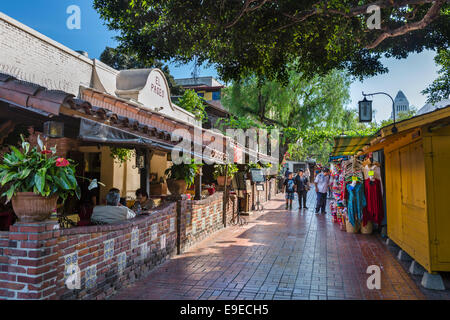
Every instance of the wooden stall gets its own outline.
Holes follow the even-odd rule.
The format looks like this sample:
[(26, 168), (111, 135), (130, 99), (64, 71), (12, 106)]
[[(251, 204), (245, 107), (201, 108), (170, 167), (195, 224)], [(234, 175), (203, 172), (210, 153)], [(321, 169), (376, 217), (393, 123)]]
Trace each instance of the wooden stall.
[(450, 178), (450, 105), (448, 107), (403, 121), (397, 124), (398, 132), (392, 135), (392, 125), (381, 129), (379, 137), (371, 141), (371, 145), (365, 148), (364, 153), (384, 149), (386, 174), (386, 191), (388, 236), (398, 245), (429, 272), (450, 271), (450, 220), (449, 189), (448, 185)]

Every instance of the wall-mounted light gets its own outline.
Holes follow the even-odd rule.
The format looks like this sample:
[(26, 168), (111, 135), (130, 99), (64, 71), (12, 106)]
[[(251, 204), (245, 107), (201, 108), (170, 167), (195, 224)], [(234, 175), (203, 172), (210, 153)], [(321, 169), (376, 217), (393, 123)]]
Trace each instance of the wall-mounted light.
[(50, 138), (63, 138), (64, 136), (64, 124), (63, 122), (53, 121), (48, 121), (44, 123), (44, 135)]
[(144, 169), (145, 167), (145, 154), (142, 152), (136, 152), (136, 165), (135, 163), (136, 168), (140, 169)]

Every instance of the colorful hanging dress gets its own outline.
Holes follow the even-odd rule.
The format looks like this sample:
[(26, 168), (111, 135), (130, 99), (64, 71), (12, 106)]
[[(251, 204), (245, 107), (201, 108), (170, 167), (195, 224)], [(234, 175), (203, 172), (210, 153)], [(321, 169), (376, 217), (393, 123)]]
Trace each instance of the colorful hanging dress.
[(364, 227), (368, 221), (372, 221), (380, 226), (384, 218), (384, 211), (382, 197), (381, 184), (380, 180), (376, 179), (372, 182), (370, 179), (366, 179), (364, 183), (365, 183), (365, 194), (367, 202), (367, 205), (365, 209), (363, 221)]
[(365, 197), (362, 183), (357, 183), (353, 189), (351, 184), (347, 184), (348, 199), (347, 212), (349, 221), (355, 228), (355, 220), (362, 221), (363, 219), (363, 210), (366, 205), (366, 201)]

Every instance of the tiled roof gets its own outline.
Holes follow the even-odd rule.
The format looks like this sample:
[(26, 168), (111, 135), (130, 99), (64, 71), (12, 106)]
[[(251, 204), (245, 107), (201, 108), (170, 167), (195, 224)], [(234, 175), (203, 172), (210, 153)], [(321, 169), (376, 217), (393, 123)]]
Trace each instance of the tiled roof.
[[(158, 114), (148, 111), (140, 109), (134, 105), (118, 100), (111, 101), (113, 106), (118, 106), (127, 110), (130, 116), (121, 115), (106, 108), (95, 106), (83, 99), (78, 99), (73, 95), (62, 91), (54, 90), (49, 90), (44, 87), (31, 83), (19, 80), (12, 76), (0, 73), (0, 99), (10, 103), (42, 111), (49, 114), (58, 115), (62, 114), (73, 117), (84, 118), (127, 131), (136, 135), (173, 146), (179, 143), (181, 136), (175, 136), (175, 141), (172, 141), (173, 129), (167, 130), (161, 130), (149, 124), (147, 120), (150, 118), (157, 118), (161, 123), (170, 124), (172, 128), (181, 127), (193, 132), (193, 127), (184, 123), (175, 121)], [(226, 158), (226, 154), (208, 147), (209, 143), (203, 141), (202, 150), (206, 149), (211, 150), (214, 158), (222, 161)], [(248, 148), (243, 148), (244, 152), (257, 155), (263, 159), (274, 160), (271, 156), (264, 155)], [(224, 136), (223, 144), (227, 143), (228, 138)], [(104, 99), (113, 99), (104, 94)], [(134, 116), (142, 120), (138, 121)], [(208, 130), (202, 129), (202, 133)], [(92, 94), (101, 94), (95, 92)]]
[[(182, 136), (175, 136), (175, 141), (172, 141), (173, 133), (165, 130), (161, 130), (153, 126), (142, 123), (133, 118), (120, 115), (105, 108), (94, 106), (88, 101), (76, 98), (72, 95), (61, 91), (49, 90), (41, 86), (19, 80), (11, 76), (0, 73), (0, 98), (10, 103), (43, 111), (50, 114), (57, 115), (63, 114), (71, 116), (85, 117), (92, 120), (121, 129), (140, 136), (171, 145), (177, 145), (180, 141)], [(223, 159), (224, 155), (222, 152), (214, 152), (218, 157)], [(64, 107), (75, 111), (75, 113), (70, 113), (60, 107)], [(201, 148), (208, 148), (206, 143)]]
[(74, 106), (74, 95), (60, 91), (52, 90), (48, 90), (41, 86), (31, 83), (19, 80), (14, 77), (1, 73), (0, 74), (0, 98), (25, 107), (29, 107), (43, 111), (50, 114), (58, 115), (61, 106), (64, 105), (70, 107)]

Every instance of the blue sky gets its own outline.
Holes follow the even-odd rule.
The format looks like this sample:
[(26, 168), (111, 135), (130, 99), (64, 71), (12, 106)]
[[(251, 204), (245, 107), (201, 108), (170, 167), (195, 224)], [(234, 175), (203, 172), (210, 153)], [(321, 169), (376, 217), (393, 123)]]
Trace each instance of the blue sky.
[[(0, 11), (74, 50), (86, 50), (91, 58), (98, 58), (106, 46), (114, 47), (118, 43), (112, 38), (117, 34), (107, 29), (97, 12), (92, 8), (92, 0), (19, 0), (11, 1), (1, 0), (0, 5)], [(367, 79), (362, 83), (358, 81), (354, 82), (351, 87), (351, 103), (346, 107), (355, 108), (362, 97), (361, 92), (369, 93), (379, 91), (384, 91), (395, 97), (399, 89), (404, 92), (411, 104), (419, 108), (425, 104), (426, 97), (419, 93), (425, 88), (436, 78), (438, 69), (433, 60), (435, 53), (428, 51), (420, 54), (414, 54), (403, 60), (387, 59), (382, 60), (391, 72), (386, 74)], [(384, 96), (373, 97), (377, 121), (389, 118), (392, 108), (390, 100)], [(67, 7), (71, 5), (78, 5), (81, 10), (81, 30), (69, 30), (66, 26), (66, 21), (69, 16), (66, 12)], [(175, 78), (190, 77), (192, 70), (192, 65), (180, 65), (170, 64), (171, 72)], [(201, 76), (218, 76), (214, 68), (203, 68), (199, 71)]]

